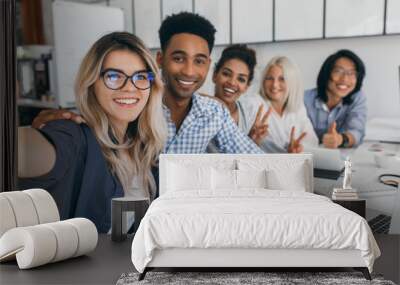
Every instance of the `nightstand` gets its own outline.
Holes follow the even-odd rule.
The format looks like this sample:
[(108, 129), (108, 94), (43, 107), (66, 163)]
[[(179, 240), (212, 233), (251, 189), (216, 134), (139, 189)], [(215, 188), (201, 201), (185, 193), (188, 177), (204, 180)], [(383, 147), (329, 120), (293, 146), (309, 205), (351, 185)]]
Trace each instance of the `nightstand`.
[(135, 212), (134, 229), (135, 233), (139, 225), (141, 220), (145, 214), (149, 205), (149, 199), (145, 197), (122, 197), (120, 198), (113, 198), (111, 202), (112, 213), (111, 218), (112, 218), (111, 237), (112, 241), (123, 241), (127, 238), (126, 217), (126, 212)]
[(366, 200), (362, 199), (357, 199), (353, 200), (332, 200), (333, 202), (338, 204), (345, 208), (354, 212), (364, 218), (366, 217)]

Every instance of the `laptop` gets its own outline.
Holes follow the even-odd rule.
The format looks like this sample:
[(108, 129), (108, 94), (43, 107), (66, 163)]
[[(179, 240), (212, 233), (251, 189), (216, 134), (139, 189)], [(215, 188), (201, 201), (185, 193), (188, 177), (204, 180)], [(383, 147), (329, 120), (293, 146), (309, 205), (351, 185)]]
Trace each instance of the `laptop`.
[(304, 151), (313, 154), (314, 177), (337, 180), (340, 176), (344, 169), (344, 162), (342, 159), (341, 154), (339, 149), (329, 149), (321, 147), (312, 148), (307, 146)]

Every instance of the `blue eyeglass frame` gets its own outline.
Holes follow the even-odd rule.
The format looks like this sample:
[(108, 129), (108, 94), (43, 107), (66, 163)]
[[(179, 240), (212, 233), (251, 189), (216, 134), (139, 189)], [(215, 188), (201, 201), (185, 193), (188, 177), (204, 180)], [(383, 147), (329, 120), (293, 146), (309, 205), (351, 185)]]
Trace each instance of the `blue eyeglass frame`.
[[(150, 88), (155, 79), (155, 74), (151, 71), (138, 71), (129, 76), (130, 75), (128, 75), (122, 71), (117, 69), (110, 68), (108, 69), (103, 70), (100, 72), (100, 76), (102, 77), (104, 85), (109, 89), (114, 90), (119, 90), (123, 88), (126, 84), (128, 80), (129, 79), (130, 79), (133, 85), (139, 90), (146, 90)], [(116, 72), (125, 76), (125, 79), (123, 83), (120, 87), (116, 88), (110, 88), (107, 84), (104, 77), (105, 74), (111, 71)], [(142, 73), (146, 73), (148, 75), (149, 87), (145, 88), (141, 88), (136, 85), (134, 79), (135, 76)]]

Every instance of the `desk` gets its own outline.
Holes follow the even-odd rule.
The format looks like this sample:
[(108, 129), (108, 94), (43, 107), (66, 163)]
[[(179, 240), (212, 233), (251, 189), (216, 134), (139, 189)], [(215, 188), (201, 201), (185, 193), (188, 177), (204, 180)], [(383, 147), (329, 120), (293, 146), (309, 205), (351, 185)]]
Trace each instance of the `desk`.
[(4, 263), (0, 264), (0, 284), (4, 285), (13, 284), (107, 284), (115, 284), (122, 273), (135, 271), (130, 256), (131, 250), (132, 236), (123, 242), (119, 243), (111, 242), (111, 235), (100, 234), (97, 249), (86, 256), (83, 256), (27, 270), (19, 270), (16, 261)]
[[(16, 262), (11, 262), (0, 264), (0, 284), (4, 285), (13, 284), (115, 284), (122, 273), (131, 272), (135, 271), (130, 258), (131, 248), (132, 236), (123, 242), (119, 243), (111, 242), (111, 235), (100, 234), (97, 249), (87, 256), (83, 256), (27, 270), (19, 270), (17, 266)], [(390, 279), (396, 283), (400, 281), (400, 248), (400, 235), (374, 235), (382, 252), (382, 256), (377, 259), (374, 266), (374, 273), (383, 274), (386, 279)]]
[[(400, 169), (385, 169), (377, 167), (374, 158), (375, 152), (370, 149), (376, 148), (377, 142), (365, 142), (355, 150), (341, 150), (343, 158), (347, 156), (351, 157), (353, 165), (352, 187), (357, 189), (360, 199), (365, 199), (367, 208), (366, 215), (367, 221), (381, 214), (391, 216), (391, 224), (389, 232), (393, 234), (400, 234), (400, 191), (393, 187), (382, 184), (378, 180), (378, 176), (383, 173), (400, 174)], [(343, 175), (337, 180), (332, 180), (317, 178), (314, 179), (314, 192), (331, 198), (333, 187), (342, 187), (343, 179)], [(391, 144), (379, 143), (379, 146), (386, 151), (394, 152), (400, 154), (400, 144)]]

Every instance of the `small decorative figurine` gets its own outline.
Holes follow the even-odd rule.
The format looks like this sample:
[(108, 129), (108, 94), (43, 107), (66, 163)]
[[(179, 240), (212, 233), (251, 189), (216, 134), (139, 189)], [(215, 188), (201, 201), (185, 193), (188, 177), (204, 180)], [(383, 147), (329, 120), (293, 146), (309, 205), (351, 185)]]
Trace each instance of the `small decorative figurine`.
[(352, 163), (349, 157), (347, 157), (344, 163), (345, 165), (344, 176), (342, 188), (335, 188), (333, 189), (332, 198), (334, 200), (351, 200), (358, 199), (358, 194), (356, 189), (351, 187), (352, 173)]
[(349, 190), (353, 188), (351, 187), (352, 171), (352, 165), (351, 161), (349, 157), (347, 157), (344, 163), (345, 165), (344, 175), (343, 184), (343, 189)]

